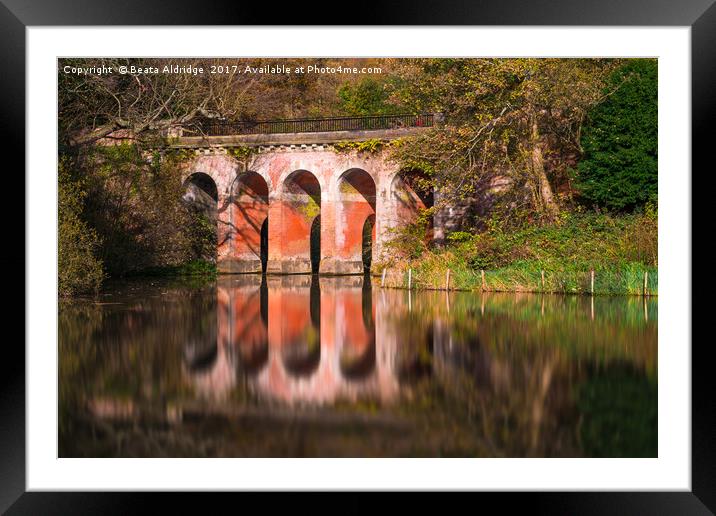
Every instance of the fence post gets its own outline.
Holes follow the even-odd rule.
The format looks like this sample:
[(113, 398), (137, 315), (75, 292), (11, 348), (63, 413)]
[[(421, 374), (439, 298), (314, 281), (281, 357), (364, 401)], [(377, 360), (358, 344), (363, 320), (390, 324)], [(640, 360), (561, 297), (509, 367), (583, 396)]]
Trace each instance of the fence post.
[(409, 269), (408, 274), (408, 290), (411, 290), (412, 280), (412, 269)]
[(481, 270), (481, 290), (484, 291), (485, 289), (485, 277), (484, 270)]
[(644, 280), (643, 295), (646, 296), (648, 295), (648, 271), (645, 271), (644, 274)]
[(591, 284), (590, 289), (592, 297), (594, 294), (594, 271), (593, 269), (589, 272), (591, 272)]

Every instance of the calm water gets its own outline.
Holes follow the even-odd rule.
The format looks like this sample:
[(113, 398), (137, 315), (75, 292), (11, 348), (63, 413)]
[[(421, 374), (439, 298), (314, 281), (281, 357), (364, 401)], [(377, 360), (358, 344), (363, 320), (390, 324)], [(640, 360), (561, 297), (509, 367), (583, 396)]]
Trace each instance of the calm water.
[(321, 278), (306, 276), (280, 277), (232, 276), (211, 284), (150, 281), (115, 284), (97, 300), (61, 301), (59, 314), (60, 408), (60, 456), (392, 456), (628, 456), (657, 456), (657, 301), (653, 299), (537, 295), (422, 292), (382, 289), (359, 277)]

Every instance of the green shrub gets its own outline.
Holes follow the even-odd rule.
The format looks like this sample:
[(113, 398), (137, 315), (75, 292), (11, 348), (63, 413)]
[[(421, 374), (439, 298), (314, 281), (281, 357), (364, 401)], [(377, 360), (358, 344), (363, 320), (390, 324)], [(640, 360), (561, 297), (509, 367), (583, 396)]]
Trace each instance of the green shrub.
[(338, 90), (338, 95), (342, 111), (349, 115), (361, 116), (395, 114), (401, 111), (399, 106), (389, 103), (390, 93), (392, 87), (388, 80), (381, 80), (371, 77), (366, 77), (356, 82), (343, 84)]
[(101, 243), (95, 231), (89, 227), (82, 218), (83, 205), (86, 195), (85, 186), (82, 181), (74, 178), (71, 168), (71, 164), (67, 158), (61, 158), (58, 169), (58, 291), (61, 296), (69, 296), (84, 293), (94, 292), (98, 290), (104, 278), (103, 264), (96, 256), (97, 249)]

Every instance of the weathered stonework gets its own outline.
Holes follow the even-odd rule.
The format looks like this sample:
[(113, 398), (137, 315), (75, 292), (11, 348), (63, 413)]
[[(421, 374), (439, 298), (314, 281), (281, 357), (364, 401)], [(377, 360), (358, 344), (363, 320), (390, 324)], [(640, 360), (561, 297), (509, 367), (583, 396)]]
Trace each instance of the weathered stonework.
[[(369, 218), (372, 225), (373, 257), (379, 259), (383, 257), (391, 229), (414, 219), (425, 204), (399, 172), (399, 166), (388, 159), (386, 152), (337, 152), (331, 144), (340, 141), (403, 137), (416, 129), (323, 133), (301, 133), (293, 135), (260, 135), (177, 139), (176, 146), (196, 150), (197, 157), (185, 163), (184, 180), (199, 172), (210, 176), (216, 184), (218, 195), (218, 240), (217, 261), (220, 272), (237, 273), (261, 273), (262, 231), (267, 220), (267, 254), (266, 273), (271, 274), (311, 273), (311, 228), (320, 220), (320, 274), (360, 274), (364, 272), (362, 252), (365, 225)], [(233, 145), (251, 146), (256, 152), (244, 159), (236, 159), (227, 149)]]

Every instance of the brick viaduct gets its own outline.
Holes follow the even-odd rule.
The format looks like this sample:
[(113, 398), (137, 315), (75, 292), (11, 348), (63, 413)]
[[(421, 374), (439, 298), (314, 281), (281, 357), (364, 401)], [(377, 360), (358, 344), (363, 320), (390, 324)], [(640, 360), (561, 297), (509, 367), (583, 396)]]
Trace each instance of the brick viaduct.
[[(373, 257), (382, 258), (392, 228), (413, 220), (421, 211), (432, 204), (432, 194), (416, 186), (416, 172), (401, 171), (397, 164), (390, 161), (385, 151), (365, 152), (338, 150), (336, 144), (372, 140), (391, 140), (412, 135), (425, 129), (419, 119), (417, 124), (396, 128), (321, 131), (289, 132), (266, 134), (229, 134), (177, 137), (171, 146), (195, 152), (195, 157), (184, 164), (183, 177), (186, 185), (198, 186), (212, 196), (217, 206), (218, 243), (217, 260), (219, 272), (280, 274), (315, 273), (330, 275), (363, 273), (367, 261), (362, 254), (367, 237), (371, 239)], [(247, 158), (239, 158), (235, 149), (252, 149)]]

